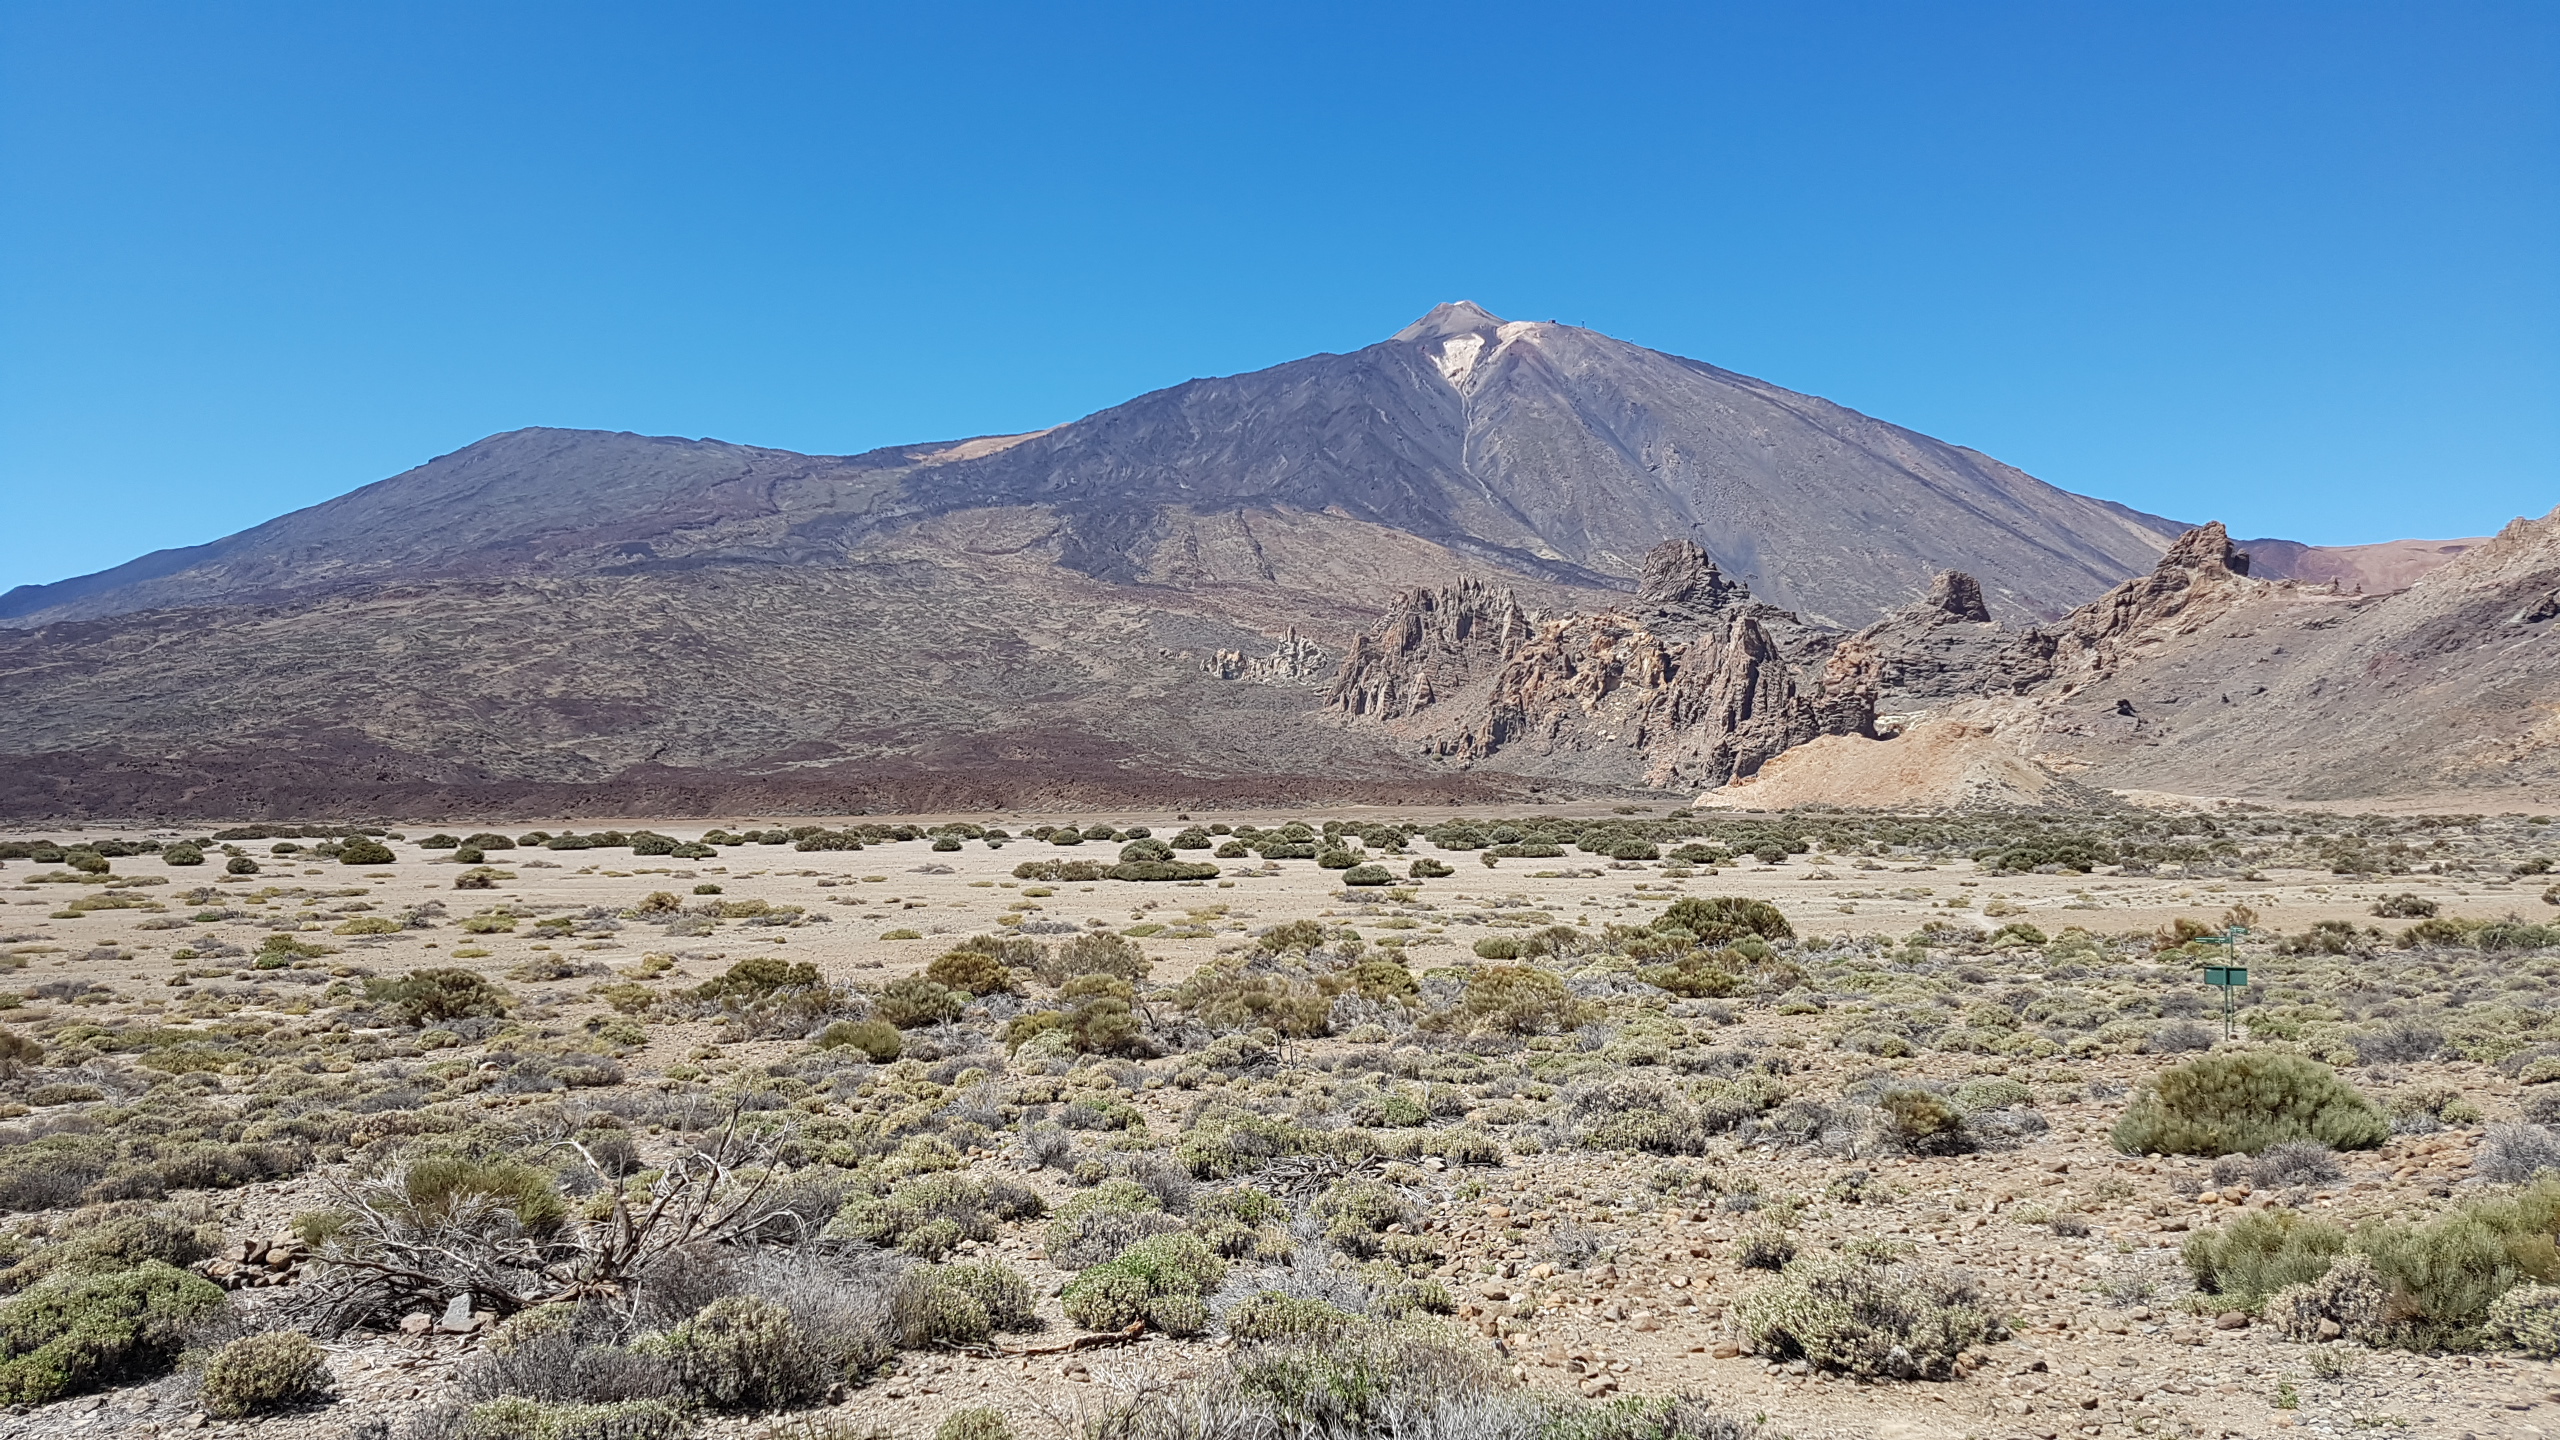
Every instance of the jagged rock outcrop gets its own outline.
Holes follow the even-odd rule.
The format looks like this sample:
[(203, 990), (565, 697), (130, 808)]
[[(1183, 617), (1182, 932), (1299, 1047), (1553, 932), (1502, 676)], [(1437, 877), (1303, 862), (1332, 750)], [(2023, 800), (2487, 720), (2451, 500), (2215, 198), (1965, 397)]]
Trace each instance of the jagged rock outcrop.
[(1646, 555), (1639, 593), (1626, 608), (1532, 622), (1507, 594), (1469, 586), (1409, 593), (1377, 630), (1357, 637), (1327, 700), (1337, 713), (1394, 723), (1425, 754), (1470, 765), (1497, 759), (1582, 774), (1640, 772), (1651, 786), (1719, 784), (1816, 735), (1873, 733), (1877, 668), (1874, 648), (1849, 641), (1829, 646), (1816, 683), (1804, 683), (1771, 626), (1803, 628), (1793, 615), (1752, 600), (1747, 587), (1724, 577), (1700, 546), (1674, 539)]
[(1492, 675), (1531, 634), (1533, 621), (1511, 590), (1469, 580), (1436, 589), (1414, 588), (1399, 595), (1378, 630), (1357, 635), (1324, 699), (1327, 708), (1348, 715), (1384, 720), (1402, 720)]
[(1329, 667), (1327, 651), (1292, 625), (1269, 653), (1254, 657), (1239, 649), (1218, 649), (1202, 667), (1204, 671), (1221, 679), (1267, 684), (1299, 683), (1323, 677)]
[(1876, 654), (1879, 708), (1887, 714), (1906, 712), (1978, 695), (2020, 693), (2051, 676), (2052, 643), (2041, 631), (2014, 631), (1993, 622), (1978, 581), (1963, 572), (1948, 571), (1937, 576), (1927, 597), (1859, 632), (1853, 639)]
[(2185, 531), (2149, 573), (2123, 583), (2043, 631), (2053, 642), (2051, 677), (2069, 690), (2117, 669), (2137, 649), (2207, 622), (2272, 583), (2248, 580), (2248, 558), (2232, 543), (2220, 521)]

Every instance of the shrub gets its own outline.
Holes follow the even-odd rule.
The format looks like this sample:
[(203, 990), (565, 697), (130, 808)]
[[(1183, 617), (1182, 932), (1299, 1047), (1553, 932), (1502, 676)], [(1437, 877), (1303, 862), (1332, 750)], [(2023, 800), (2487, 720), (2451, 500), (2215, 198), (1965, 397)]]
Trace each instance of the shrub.
[(1015, 1440), (1014, 1432), (1001, 1412), (988, 1407), (967, 1407), (954, 1411), (945, 1417), (935, 1431), (934, 1440)]
[(519, 1396), (508, 1396), (471, 1407), (460, 1420), (459, 1440), (674, 1440), (694, 1429), (692, 1418), (676, 1406), (661, 1400), (649, 1399), (591, 1403), (548, 1403)]
[(1417, 879), (1443, 878), (1455, 873), (1454, 868), (1432, 857), (1421, 857), (1412, 861), (1408, 869), (1408, 878)]
[(1654, 930), (1685, 930), (1705, 945), (1723, 945), (1752, 935), (1770, 941), (1793, 938), (1793, 930), (1777, 907), (1764, 901), (1740, 897), (1689, 897), (1674, 902), (1652, 924)]
[(376, 866), (394, 863), (397, 857), (388, 847), (367, 837), (357, 836), (348, 839), (340, 849), (338, 858), (342, 864)]
[(2220, 1155), (2237, 1152), (2256, 1153), (2285, 1140), (2313, 1139), (2338, 1149), (2367, 1149), (2382, 1143), (2390, 1134), (2389, 1121), (2374, 1103), (2319, 1063), (2279, 1052), (2206, 1056), (2169, 1069), (2145, 1084), (2114, 1128), (2112, 1142), (2124, 1153)]
[(1963, 1116), (1945, 1098), (1925, 1090), (1897, 1089), (1886, 1092), (1877, 1103), (1884, 1116), (1884, 1133), (1892, 1143), (1911, 1154), (1938, 1155), (1958, 1153), (1967, 1145)]
[(934, 1281), (968, 1296), (984, 1311), (990, 1329), (1001, 1332), (1016, 1332), (1037, 1329), (1041, 1323), (1036, 1312), (1036, 1296), (1029, 1281), (1001, 1261), (989, 1260), (971, 1263), (940, 1266), (929, 1272)]
[(1070, 938), (1034, 962), (1041, 980), (1055, 986), (1081, 975), (1107, 975), (1133, 984), (1146, 980), (1152, 965), (1140, 947), (1126, 938), (1106, 932), (1088, 932)]
[(1152, 1190), (1129, 1179), (1113, 1179), (1068, 1199), (1058, 1207), (1046, 1230), (1043, 1250), (1052, 1263), (1062, 1267), (1082, 1269), (1107, 1263), (1142, 1240), (1188, 1228), (1181, 1221), (1162, 1212), (1162, 1199)]
[(1775, 1229), (1760, 1229), (1745, 1235), (1737, 1244), (1734, 1251), (1735, 1263), (1746, 1269), (1778, 1271), (1795, 1260), (1796, 1252), (1794, 1244), (1784, 1231)]
[(1582, 1022), (1586, 1012), (1559, 976), (1531, 966), (1492, 966), (1478, 969), (1470, 978), (1463, 998), (1453, 1014), (1434, 1017), (1435, 1022), (1481, 1034), (1540, 1034), (1571, 1028)]
[(2267, 1296), (2288, 1286), (2306, 1284), (2321, 1278), (2347, 1247), (2347, 1233), (2338, 1226), (2290, 1211), (2252, 1211), (2221, 1227), (2192, 1233), (2182, 1247), (2182, 1257), (2199, 1290), (2228, 1297), (2242, 1308), (2254, 1308)]
[(1297, 1297), (1273, 1289), (1258, 1292), (1228, 1310), (1223, 1319), (1227, 1333), (1239, 1343), (1258, 1344), (1289, 1340), (1314, 1339), (1339, 1333), (1355, 1325), (1358, 1317), (1321, 1299)]
[(2546, 1361), (2560, 1355), (2560, 1286), (2529, 1282), (2510, 1289), (2489, 1306), (2483, 1332), (2490, 1343)]
[(1189, 1299), (1194, 1305), (1223, 1279), (1226, 1267), (1198, 1237), (1185, 1232), (1164, 1234), (1141, 1241), (1110, 1262), (1087, 1269), (1065, 1288), (1061, 1302), (1069, 1319), (1089, 1330), (1116, 1331), (1138, 1322), (1158, 1323), (1159, 1317), (1184, 1325), (1195, 1319), (1189, 1307), (1156, 1305), (1167, 1298)]
[(2302, 1140), (2282, 1142), (2266, 1149), (2251, 1168), (2251, 1182), (2259, 1188), (2277, 1189), (2334, 1183), (2344, 1178), (2344, 1170), (2333, 1150), (2317, 1141)]
[(1736, 1307), (1736, 1323), (1760, 1353), (1783, 1359), (1802, 1358), (1823, 1369), (1872, 1378), (1945, 1380), (1954, 1376), (1957, 1359), (1969, 1348), (2005, 1337), (2005, 1331), (1970, 1278), (1907, 1264), (1877, 1264), (1842, 1256), (1806, 1260), (1746, 1297)]
[(698, 1314), (669, 1332), (665, 1341), (671, 1373), (685, 1391), (707, 1407), (721, 1411), (748, 1412), (797, 1408), (821, 1400), (839, 1376), (824, 1345), (804, 1330), (784, 1307), (752, 1296), (734, 1295), (714, 1300)]
[[(2333, 1337), (2367, 1341), (2376, 1335), (2386, 1299), (2385, 1288), (2368, 1255), (2350, 1253), (2338, 1259), (2316, 1280), (2279, 1289), (2265, 1299), (2264, 1309), (2268, 1319), (2289, 1339), (2308, 1344)], [(2323, 1321), (2336, 1328), (2324, 1335)]]
[(260, 867), (256, 861), (245, 855), (231, 857), (225, 864), (225, 873), (233, 875), (246, 875), (259, 873)]
[(830, 1024), (815, 1041), (819, 1049), (852, 1048), (858, 1050), (874, 1063), (885, 1064), (898, 1058), (903, 1050), (904, 1040), (896, 1027), (882, 1020), (868, 1019), (857, 1021), (841, 1021)]
[(173, 866), (196, 866), (204, 863), (204, 853), (196, 844), (178, 843), (165, 848), (161, 855), (164, 863)]
[(2545, 1172), (2560, 1172), (2560, 1133), (2542, 1124), (2528, 1123), (2490, 1126), (2473, 1163), (2476, 1174), (2498, 1183), (2522, 1184)]
[(923, 972), (927, 980), (975, 999), (1000, 993), (1021, 994), (1023, 989), (1009, 967), (996, 957), (977, 950), (956, 949), (937, 958)]
[(929, 1027), (956, 1019), (965, 1009), (967, 997), (922, 975), (911, 975), (890, 982), (882, 991), (875, 1006), (875, 1017), (901, 1030)]
[(39, 1404), (135, 1376), (163, 1372), (178, 1353), (184, 1328), (224, 1308), (224, 1292), (207, 1281), (157, 1260), (118, 1273), (48, 1281), (0, 1306), (0, 1404)]
[(367, 999), (394, 1009), (406, 1024), (420, 1025), (470, 1017), (503, 1017), (513, 1001), (507, 991), (473, 971), (457, 968), (428, 968), (394, 980), (367, 981)]
[(963, 1240), (983, 1242), (993, 1239), (997, 1222), (1038, 1217), (1046, 1206), (1037, 1194), (1013, 1183), (960, 1173), (944, 1173), (909, 1181), (885, 1196), (860, 1196), (846, 1203), (826, 1228), (827, 1236), (857, 1239), (931, 1261), (941, 1259)]
[(201, 1382), (205, 1411), (216, 1418), (235, 1419), (325, 1398), (333, 1387), (323, 1351), (305, 1334), (287, 1331), (242, 1337), (220, 1347), (205, 1362)]
[(2370, 908), (2370, 913), (2376, 917), (2400, 919), (2429, 919), (2437, 916), (2439, 907), (2435, 902), (2410, 893), (2402, 893), (2385, 897), (2375, 902)]
[(1287, 1036), (1303, 1038), (1329, 1034), (1332, 998), (1314, 983), (1267, 971), (1248, 969), (1233, 959), (1220, 959), (1205, 965), (1175, 991), (1174, 1002), (1215, 1033), (1230, 1033), (1267, 1027)]

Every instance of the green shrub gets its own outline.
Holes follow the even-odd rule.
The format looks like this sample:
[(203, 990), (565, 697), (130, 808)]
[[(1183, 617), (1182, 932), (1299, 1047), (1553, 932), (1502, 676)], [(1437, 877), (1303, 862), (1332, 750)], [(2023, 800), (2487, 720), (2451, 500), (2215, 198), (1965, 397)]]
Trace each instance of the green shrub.
[(386, 845), (367, 837), (357, 836), (348, 839), (340, 849), (338, 858), (342, 864), (376, 866), (394, 863), (397, 857)]
[(676, 1406), (660, 1400), (632, 1400), (596, 1403), (552, 1403), (511, 1396), (473, 1406), (463, 1415), (459, 1440), (676, 1440), (694, 1429), (692, 1418)]
[(286, 1331), (248, 1336), (223, 1345), (207, 1359), (202, 1371), (201, 1388), (206, 1413), (218, 1419), (236, 1419), (325, 1398), (332, 1388), (332, 1379), (322, 1349), (307, 1335)]
[(1040, 1322), (1036, 1312), (1036, 1296), (1028, 1279), (1000, 1261), (991, 1260), (935, 1267), (931, 1273), (935, 1281), (970, 1297), (985, 1313), (989, 1329), (1001, 1332), (1027, 1331), (1038, 1328)]
[(901, 1030), (921, 1028), (944, 1023), (957, 1018), (966, 1007), (968, 997), (921, 975), (911, 975), (892, 981), (884, 987), (875, 1005), (875, 1017)]
[(857, 1021), (839, 1021), (829, 1025), (815, 1041), (819, 1049), (853, 1048), (867, 1056), (873, 1063), (884, 1064), (897, 1059), (903, 1051), (903, 1037), (896, 1027), (882, 1020), (868, 1019)]
[(1179, 1306), (1156, 1307), (1154, 1302), (1173, 1296), (1197, 1301), (1222, 1281), (1226, 1267), (1195, 1234), (1181, 1232), (1158, 1235), (1136, 1243), (1110, 1262), (1087, 1269), (1066, 1287), (1061, 1301), (1069, 1319), (1090, 1330), (1115, 1331), (1141, 1321), (1155, 1323), (1159, 1315), (1178, 1324), (1192, 1322), (1192, 1311)]
[(247, 875), (259, 873), (260, 867), (256, 861), (244, 855), (230, 857), (225, 863), (226, 874), (237, 875)]
[(1964, 1148), (1967, 1139), (1962, 1114), (1943, 1097), (1926, 1090), (1897, 1089), (1886, 1092), (1877, 1103), (1884, 1116), (1884, 1131), (1889, 1141), (1911, 1154), (1940, 1155), (1956, 1153)]
[(1688, 897), (1674, 902), (1652, 924), (1654, 930), (1686, 930), (1704, 945), (1722, 945), (1751, 935), (1770, 941), (1793, 938), (1794, 931), (1779, 909), (1768, 902), (1742, 897)]
[(451, 1156), (429, 1156), (411, 1162), (393, 1178), (383, 1197), (425, 1223), (452, 1221), (480, 1204), (492, 1204), (513, 1214), (525, 1229), (537, 1231), (557, 1229), (567, 1218), (568, 1206), (551, 1175), (530, 1165), (510, 1160), (482, 1160)]
[(2144, 1085), (2114, 1128), (2113, 1143), (2124, 1153), (2218, 1155), (2257, 1152), (2282, 1141), (2311, 1139), (2338, 1149), (2369, 1149), (2389, 1138), (2390, 1123), (2378, 1106), (2323, 1065), (2294, 1055), (2269, 1051), (2206, 1056), (2163, 1072)]
[(1015, 1440), (1014, 1432), (1001, 1412), (985, 1407), (967, 1407), (954, 1411), (945, 1417), (935, 1431), (934, 1440)]
[(2006, 1331), (1969, 1278), (1907, 1264), (1878, 1264), (1844, 1256), (1826, 1256), (1800, 1262), (1742, 1300), (1735, 1309), (1736, 1324), (1759, 1353), (1781, 1359), (1802, 1358), (1823, 1369), (1871, 1378), (1944, 1380), (1953, 1377), (1958, 1356), (1973, 1346), (2004, 1338)]
[(184, 1269), (208, 1257), (220, 1235), (217, 1229), (186, 1224), (162, 1211), (110, 1215), (47, 1247), (0, 1274), (0, 1293), (14, 1292), (47, 1277), (112, 1274), (153, 1260)]
[(1386, 867), (1372, 863), (1364, 863), (1347, 868), (1342, 875), (1342, 883), (1347, 886), (1366, 887), (1391, 885), (1395, 878)]
[(2420, 1348), (2473, 1348), (2480, 1343), (2494, 1302), (2522, 1283), (2560, 1283), (2560, 1250), (2555, 1250), (2555, 1235), (2560, 1235), (2560, 1177), (2545, 1176), (2509, 1195), (2475, 1201), (2421, 1225), (2376, 1225), (2358, 1231), (2356, 1246), (2368, 1255), (2392, 1298), (2385, 1331), (2393, 1342)]
[[(2312, 1343), (2333, 1337), (2368, 1342), (2381, 1334), (2380, 1322), (2386, 1299), (2386, 1289), (2369, 1256), (2352, 1252), (2336, 1260), (2323, 1275), (2312, 1281), (2286, 1286), (2267, 1296), (2262, 1310), (2280, 1333), (2297, 1342)], [(2324, 1334), (2323, 1321), (2336, 1328)]]
[(755, 1412), (797, 1408), (820, 1400), (840, 1377), (824, 1345), (780, 1306), (751, 1296), (733, 1295), (714, 1300), (691, 1319), (668, 1331), (665, 1343), (672, 1375), (685, 1392), (710, 1409), (734, 1412)]
[(1229, 1310), (1225, 1318), (1226, 1332), (1239, 1343), (1252, 1344), (1298, 1339), (1314, 1339), (1338, 1333), (1358, 1323), (1358, 1317), (1324, 1301), (1287, 1295), (1277, 1291), (1262, 1291)]
[(948, 989), (975, 998), (1001, 993), (1021, 994), (1022, 988), (1009, 967), (995, 957), (980, 951), (957, 949), (938, 957), (923, 972), (925, 978)]
[(0, 1306), (0, 1404), (38, 1404), (133, 1377), (164, 1372), (177, 1355), (186, 1326), (223, 1308), (224, 1292), (207, 1281), (155, 1259), (120, 1273), (50, 1280)]
[(428, 968), (391, 980), (367, 981), (367, 999), (373, 1003), (391, 1007), (406, 1024), (419, 1025), (471, 1017), (501, 1017), (508, 1013), (513, 997), (505, 990), (474, 971), (458, 968)]
[(2199, 1290), (2229, 1298), (2239, 1309), (2255, 1309), (2265, 1297), (2289, 1286), (2309, 1284), (2322, 1278), (2348, 1246), (2348, 1236), (2341, 1227), (2288, 1210), (2251, 1211), (2223, 1226), (2191, 1233), (2182, 1247), (2182, 1257)]
[(168, 846), (162, 853), (164, 863), (173, 866), (196, 866), (204, 863), (204, 854), (199, 846), (182, 842)]
[(1414, 860), (1408, 868), (1408, 877), (1414, 879), (1444, 878), (1455, 873), (1452, 867), (1432, 857), (1422, 857)]
[(2560, 1355), (2560, 1286), (2527, 1283), (2508, 1290), (2488, 1307), (2484, 1332), (2490, 1343), (2546, 1361)]
[(884, 1196), (858, 1196), (844, 1204), (825, 1229), (826, 1236), (857, 1239), (931, 1261), (941, 1259), (964, 1240), (983, 1243), (994, 1238), (998, 1222), (1038, 1217), (1046, 1208), (1037, 1193), (1010, 1182), (961, 1173), (942, 1173), (911, 1180)]
[(1492, 966), (1479, 969), (1470, 977), (1464, 997), (1454, 1011), (1433, 1017), (1436, 1024), (1479, 1034), (1540, 1034), (1573, 1028), (1586, 1018), (1585, 1007), (1576, 1001), (1562, 979), (1550, 972), (1529, 966)]

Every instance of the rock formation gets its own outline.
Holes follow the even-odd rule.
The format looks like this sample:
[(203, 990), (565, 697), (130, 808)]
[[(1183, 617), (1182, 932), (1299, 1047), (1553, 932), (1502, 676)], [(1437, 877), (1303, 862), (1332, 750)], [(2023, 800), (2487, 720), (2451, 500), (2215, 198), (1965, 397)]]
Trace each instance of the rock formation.
[(1823, 734), (1873, 734), (1877, 669), (1873, 648), (1853, 643), (1833, 644), (1815, 682), (1805, 683), (1770, 630), (1773, 624), (1803, 628), (1794, 616), (1757, 602), (1692, 543), (1674, 539), (1646, 554), (1638, 596), (1626, 607), (1533, 621), (1509, 595), (1467, 585), (1407, 594), (1376, 629), (1357, 637), (1328, 696), (1328, 707), (1348, 717), (1387, 722), (1428, 755), (1468, 765), (1495, 761), (1565, 774), (1639, 771), (1656, 787), (1721, 784), (1795, 745)]

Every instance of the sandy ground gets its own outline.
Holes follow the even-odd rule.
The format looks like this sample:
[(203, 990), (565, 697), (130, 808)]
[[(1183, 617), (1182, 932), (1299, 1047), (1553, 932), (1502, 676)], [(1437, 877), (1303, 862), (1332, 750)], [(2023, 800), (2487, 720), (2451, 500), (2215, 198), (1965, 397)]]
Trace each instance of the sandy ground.
[[(1192, 923), (1207, 934), (1144, 937), (1159, 982), (1177, 980), (1250, 931), (1298, 917), (1327, 917), (1405, 944), (1415, 969), (1461, 958), (1493, 925), (1637, 923), (1680, 895), (1739, 894), (1776, 901), (1802, 934), (1907, 933), (1931, 918), (1990, 916), (2119, 933), (2253, 906), (2262, 926), (2293, 931), (2325, 918), (2367, 923), (2376, 896), (2413, 891), (2462, 916), (2541, 912), (2540, 884), (2269, 870), (2261, 881), (1977, 874), (1969, 863), (1891, 864), (1814, 855), (1673, 877), (1654, 865), (1444, 856), (1459, 873), (1413, 885), (1415, 903), (1382, 916), (1342, 902), (1337, 876), (1308, 862), (1228, 861), (1218, 881), (1039, 885), (1011, 875), (1023, 859), (1109, 859), (1115, 846), (1017, 842), (936, 855), (921, 841), (839, 853), (750, 845), (705, 862), (636, 861), (626, 852), (492, 851), (507, 878), (496, 891), (455, 892), (456, 865), (404, 843), (390, 866), (300, 865), (248, 843), (266, 870), (246, 878), (139, 857), (114, 861), (118, 875), (168, 877), (151, 900), (210, 884), (227, 897), (281, 891), (237, 921), (144, 930), (144, 910), (51, 919), (73, 887), (23, 883), (49, 866), (15, 862), (0, 870), (0, 944), (26, 960), (19, 984), (75, 975), (136, 992), (192, 965), (172, 952), (214, 936), (253, 952), (276, 918), (303, 915), (305, 935), (378, 974), (459, 962), (498, 975), (545, 956), (624, 966), (646, 951), (682, 953), (676, 984), (761, 952), (814, 963), (831, 978), (876, 980), (919, 967), (957, 938), (1018, 923), (1075, 927)], [(1727, 1258), (1752, 1216), (1649, 1208), (1650, 1156), (1535, 1155), (1437, 1187), (1433, 1226), (1451, 1241), (1450, 1285), (1489, 1328), (1513, 1312), (1507, 1352), (1539, 1384), (1641, 1393), (1693, 1389), (1797, 1436), (2350, 1435), (2538, 1436), (2560, 1421), (2560, 1375), (2540, 1364), (2352, 1350), (2335, 1380), (2305, 1370), (2306, 1350), (2257, 1329), (2218, 1330), (2184, 1311), (2094, 1302), (2090, 1284), (2120, 1278), (2183, 1287), (2175, 1246), (2216, 1211), (2170, 1191), (2179, 1166), (2117, 1156), (2104, 1142), (2116, 1101), (2050, 1104), (2051, 1132), (2012, 1154), (1890, 1163), (1878, 1172), (1887, 1201), (1819, 1210), (1805, 1234), (1888, 1234), (1928, 1257), (1977, 1269), (2027, 1323), (1974, 1377), (1941, 1385), (1864, 1386), (1774, 1367), (1725, 1345), (1725, 1303), (1760, 1279)], [(925, 1356), (835, 1413), (896, 1436), (922, 1436), (950, 1408), (987, 1402), (1017, 1415), (1028, 1438), (1097, 1397), (1201, 1366), (1212, 1346), (1154, 1340), (1090, 1357), (991, 1360)], [(488, 904), (624, 909), (659, 889), (684, 896), (712, 883), (724, 898), (804, 905), (829, 923), (672, 941), (639, 924), (601, 941), (462, 934), (450, 922)], [(341, 1405), (231, 1428), (317, 1438), (433, 1394), (463, 1342), (381, 1336), (336, 1347)], [(2469, 1136), (2447, 1131), (2355, 1157), (2348, 1188), (2317, 1202), (2345, 1217), (2409, 1205), (2463, 1172)], [(196, 1425), (168, 1381), (0, 1419), (6, 1436), (144, 1434)], [(1539, 1277), (1537, 1227), (1568, 1217), (1611, 1229), (1622, 1251), (1615, 1269)], [(449, 907), (442, 927), (378, 937), (333, 937), (335, 922), (429, 901)], [(241, 1194), (243, 1234), (278, 1224), (317, 1195), (310, 1178)], [(2479, 1065), (2403, 1067), (2479, 1095), (2492, 1120), (2513, 1113), (2512, 1086)], [(1837, 1165), (1764, 1150), (1727, 1159), (1816, 1196)], [(693, 1052), (707, 1027), (667, 1025), (628, 1063), (636, 1083)], [(1037, 1227), (1015, 1227), (994, 1249), (1046, 1286), (1064, 1278), (1039, 1260)], [(586, 978), (510, 987), (552, 1000), (571, 1018), (596, 1008)], [(2065, 1204), (2093, 1218), (2093, 1234), (2067, 1239), (2012, 1212)], [(1170, 1133), (1197, 1095), (1163, 1088), (1136, 1096), (1158, 1133)], [(2072, 1063), (2086, 1079), (2132, 1084), (2161, 1062), (2135, 1056)], [(1805, 1050), (1814, 1089), (1872, 1061)], [(794, 1048), (768, 1042), (723, 1047), (714, 1075)], [(1051, 817), (1176, 831), (1181, 817), (1132, 813)], [(1755, 1010), (1743, 1028), (1788, 1045), (1787, 1023)], [(1019, 831), (1043, 816), (965, 816)], [(733, 1420), (711, 1433), (766, 1434), (763, 1424)], [(1276, 825), (1296, 815), (1218, 815)], [(705, 826), (652, 824), (687, 839)]]

